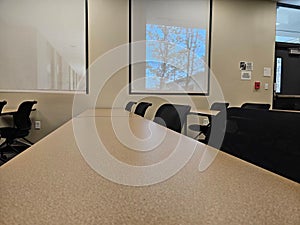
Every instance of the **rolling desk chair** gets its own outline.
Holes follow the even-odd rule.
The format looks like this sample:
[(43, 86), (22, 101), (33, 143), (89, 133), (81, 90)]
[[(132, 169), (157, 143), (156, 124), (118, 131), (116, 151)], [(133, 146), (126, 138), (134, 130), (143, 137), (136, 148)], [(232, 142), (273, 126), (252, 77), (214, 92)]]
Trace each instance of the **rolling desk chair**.
[(186, 123), (187, 118), (187, 114), (190, 112), (191, 106), (187, 105), (183, 105), (171, 104), (167, 103), (160, 106), (157, 111), (155, 115), (154, 122), (155, 122), (168, 128), (179, 133), (181, 133), (183, 125)]
[(3, 108), (7, 103), (7, 101), (3, 100), (5, 101), (0, 101), (0, 116)]
[[(5, 142), (0, 145), (0, 158), (6, 160), (6, 156), (4, 156), (4, 149), (10, 148), (11, 149), (18, 153), (19, 151), (14, 147), (12, 145), (17, 142), (20, 143), (25, 146), (31, 146), (33, 143), (26, 139), (26, 136), (28, 136), (32, 124), (29, 115), (30, 117), (31, 110), (32, 112), (33, 105), (37, 103), (37, 101), (24, 101), (19, 105), (18, 110), (14, 113), (13, 114), (13, 123), (14, 123), (13, 127), (1, 127), (0, 130), (0, 134), (1, 138), (6, 138)], [(25, 141), (18, 141), (18, 139), (22, 139)]]
[(152, 103), (146, 102), (140, 102), (136, 107), (134, 113), (140, 116), (144, 117), (145, 113), (148, 108), (148, 107), (152, 106)]
[[(209, 123), (207, 125), (193, 124), (189, 125), (189, 128), (190, 130), (198, 132), (198, 133), (194, 138), (194, 139), (198, 138), (201, 134), (207, 135), (209, 128), (211, 125), (210, 120)], [(227, 109), (229, 105), (229, 103), (225, 102), (216, 102), (211, 105), (210, 110), (216, 110), (221, 112)]]
[[(0, 101), (0, 116), (3, 108), (7, 103), (5, 100), (4, 101)], [(4, 162), (6, 161), (2, 160), (1, 156), (0, 159), (3, 163)], [(1, 140), (1, 135), (0, 138)]]
[(130, 103), (129, 101), (125, 107), (125, 110), (131, 112), (132, 108), (137, 102), (130, 101)]

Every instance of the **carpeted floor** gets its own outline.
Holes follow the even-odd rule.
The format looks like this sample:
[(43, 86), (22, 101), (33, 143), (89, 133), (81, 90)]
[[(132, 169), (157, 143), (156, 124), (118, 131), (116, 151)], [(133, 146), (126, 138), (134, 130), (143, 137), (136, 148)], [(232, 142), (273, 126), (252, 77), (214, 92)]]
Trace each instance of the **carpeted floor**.
[(1, 166), (5, 163), (12, 159), (13, 158), (18, 154), (27, 149), (27, 147), (23, 146), (14, 146), (14, 148), (19, 152), (14, 151), (11, 149), (7, 147), (6, 147), (2, 149), (1, 148), (1, 152), (3, 151), (5, 157), (6, 155), (6, 159), (4, 160), (0, 160), (0, 166)]

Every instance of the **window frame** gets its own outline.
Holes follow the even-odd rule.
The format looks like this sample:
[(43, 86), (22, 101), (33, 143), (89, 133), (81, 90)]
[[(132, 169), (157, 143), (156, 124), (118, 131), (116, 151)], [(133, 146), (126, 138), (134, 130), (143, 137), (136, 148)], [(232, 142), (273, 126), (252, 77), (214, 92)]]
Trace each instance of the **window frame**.
[(84, 14), (84, 32), (83, 36), (85, 40), (84, 41), (84, 52), (82, 52), (86, 55), (84, 56), (85, 60), (85, 75), (86, 85), (85, 90), (69, 90), (49, 89), (15, 89), (0, 89), (0, 93), (39, 93), (68, 94), (76, 94), (74, 93), (83, 94), (89, 94), (89, 43), (88, 44), (89, 37), (89, 26), (89, 22), (88, 17), (89, 19), (88, 10), (89, 5), (88, 4), (88, 0), (84, 0), (84, 10), (83, 8)]
[(150, 90), (148, 91), (146, 90), (142, 92), (137, 91), (133, 91), (132, 84), (133, 79), (132, 78), (132, 65), (131, 61), (132, 57), (132, 0), (129, 0), (129, 53), (129, 95), (150, 95), (148, 94), (155, 95), (176, 95), (181, 96), (181, 95), (202, 96), (209, 96), (210, 90), (210, 77), (211, 73), (210, 69), (211, 63), (211, 55), (212, 25), (212, 16), (213, 4), (212, 0), (208, 0), (209, 7), (208, 18), (208, 26), (209, 32), (208, 30), (207, 51), (207, 69), (208, 67), (207, 74), (207, 92), (183, 92), (185, 91), (179, 92), (153, 92)]
[[(300, 10), (300, 6), (296, 5), (289, 4), (285, 3), (278, 2), (277, 4), (276, 11), (276, 24), (277, 22), (277, 11), (279, 7), (289, 8), (294, 9)], [(277, 35), (277, 27), (276, 25), (275, 32), (275, 42), (280, 43), (286, 43), (295, 44), (297, 43), (290, 42), (286, 42), (276, 41)], [(299, 12), (300, 14), (300, 11)]]

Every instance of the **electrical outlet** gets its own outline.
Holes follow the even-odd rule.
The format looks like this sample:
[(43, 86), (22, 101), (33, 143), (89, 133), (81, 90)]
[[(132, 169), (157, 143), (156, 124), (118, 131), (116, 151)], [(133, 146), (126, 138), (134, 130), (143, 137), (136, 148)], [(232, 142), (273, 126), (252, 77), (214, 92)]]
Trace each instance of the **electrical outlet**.
[(39, 130), (40, 128), (41, 130), (41, 121), (37, 121), (39, 120), (35, 121), (34, 125), (35, 129)]
[(203, 121), (203, 125), (208, 125), (209, 123), (209, 119), (208, 118), (204, 118)]

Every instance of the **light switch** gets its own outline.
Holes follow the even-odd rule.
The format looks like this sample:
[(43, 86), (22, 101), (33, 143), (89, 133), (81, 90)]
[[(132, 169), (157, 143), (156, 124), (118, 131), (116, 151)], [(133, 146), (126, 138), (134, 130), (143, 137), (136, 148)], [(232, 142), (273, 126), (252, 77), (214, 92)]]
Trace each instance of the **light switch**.
[(269, 88), (269, 84), (267, 83), (266, 82), (264, 86), (265, 90), (268, 90)]

